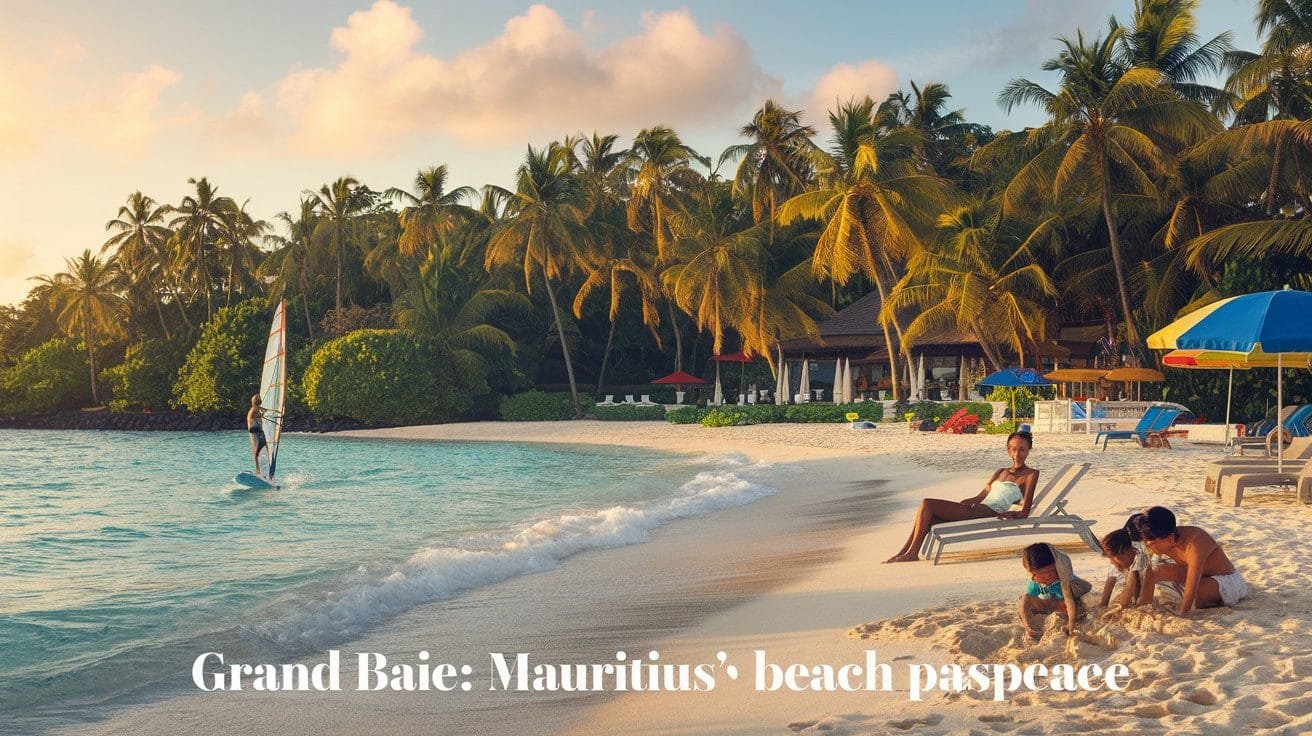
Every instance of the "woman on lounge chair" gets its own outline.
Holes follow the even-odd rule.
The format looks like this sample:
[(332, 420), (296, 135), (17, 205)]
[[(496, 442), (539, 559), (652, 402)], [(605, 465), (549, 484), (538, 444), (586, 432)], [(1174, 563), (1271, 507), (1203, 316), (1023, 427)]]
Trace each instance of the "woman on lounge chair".
[[(1007, 449), (1012, 465), (997, 470), (978, 494), (959, 502), (941, 499), (924, 499), (920, 504), (911, 534), (901, 550), (885, 562), (907, 562), (917, 560), (920, 546), (933, 525), (941, 522), (994, 517), (1001, 519), (1025, 518), (1029, 515), (1038, 478), (1038, 470), (1026, 466), (1025, 462), (1032, 447), (1032, 434), (1020, 430), (1009, 435), (1007, 439)], [(1018, 502), (1022, 507), (1016, 511), (1010, 509)]]

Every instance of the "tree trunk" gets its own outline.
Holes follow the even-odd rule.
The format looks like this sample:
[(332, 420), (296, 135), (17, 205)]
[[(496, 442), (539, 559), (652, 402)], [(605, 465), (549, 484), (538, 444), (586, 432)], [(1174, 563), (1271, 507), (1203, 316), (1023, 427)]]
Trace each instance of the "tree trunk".
[(675, 339), (676, 349), (676, 356), (675, 371), (683, 371), (682, 365), (683, 355), (681, 333), (678, 326), (677, 313), (673, 300), (667, 300), (667, 304), (670, 314), (670, 320)]
[(612, 347), (616, 324), (616, 320), (612, 319), (610, 326), (607, 343), (603, 355), (603, 359), (599, 373), (595, 397), (600, 400), (603, 390), (605, 374), (608, 366), (609, 357)]
[(546, 270), (544, 265), (544, 280), (552, 309), (553, 316), (555, 320), (570, 387), (572, 401), (576, 419), (581, 419), (583, 415), (580, 404), (576, 382), (571, 359), (563, 328), (563, 324), (554, 291), (550, 281), (546, 276)]
[(84, 306), (83, 310), (84, 330), (84, 338), (88, 352), (88, 361), (90, 372), (91, 389), (93, 405), (99, 406), (98, 390), (97, 386), (94, 347), (92, 341), (91, 323), (89, 311), (89, 306)]
[[(888, 323), (880, 319), (880, 325), (884, 335), (886, 347), (889, 355), (889, 362), (892, 396), (894, 401), (900, 400), (901, 394), (897, 369), (896, 354), (889, 329)], [(887, 297), (881, 279), (878, 275), (877, 267), (873, 272), (876, 288), (879, 294), (882, 309)], [(899, 344), (906, 346), (899, 329), (898, 334)], [(891, 320), (894, 324), (896, 329), (896, 320)], [(908, 366), (911, 360), (908, 356)]]
[(343, 249), (343, 237), (339, 228), (335, 252), (336, 257), (335, 272), (335, 307), (339, 312), (342, 308), (342, 284), (343, 260), (344, 256)]
[(199, 266), (201, 273), (201, 285), (205, 292), (207, 307), (207, 321), (213, 318), (212, 290), (209, 277), (209, 272), (203, 234), (202, 233), (199, 245), (199, 253), (200, 259)]
[[(895, 314), (890, 314), (890, 319), (899, 344), (902, 348), (903, 356), (909, 364), (912, 360), (911, 347), (904, 338), (903, 332), (900, 327)], [(895, 285), (899, 278), (893, 263), (887, 252), (881, 249), (880, 254), (883, 262), (888, 271), (889, 277)], [(881, 296), (881, 308), (884, 297), (882, 286), (877, 283)]]
[(1120, 248), (1119, 239), (1112, 212), (1111, 195), (1111, 185), (1106, 152), (1100, 156), (1100, 174), (1102, 194), (1102, 207), (1109, 237), (1109, 242), (1121, 305), (1126, 326), (1127, 343), (1135, 354), (1140, 353), (1140, 342), (1137, 330), (1134, 325)]
[(156, 290), (151, 288), (151, 298), (154, 304), (166, 340), (170, 340), (171, 336), (169, 328), (167, 326), (158, 294)]
[(1278, 191), (1278, 184), (1282, 173), (1285, 142), (1285, 137), (1281, 136), (1276, 141), (1273, 153), (1272, 164), (1266, 195), (1266, 212), (1267, 216), (1273, 216), (1277, 210), (1276, 204)]
[(308, 290), (305, 279), (304, 268), (304, 263), (299, 269), (298, 267), (298, 279), (302, 290), (301, 299), (307, 324), (307, 338), (313, 340), (313, 328), (310, 313), (308, 306)]

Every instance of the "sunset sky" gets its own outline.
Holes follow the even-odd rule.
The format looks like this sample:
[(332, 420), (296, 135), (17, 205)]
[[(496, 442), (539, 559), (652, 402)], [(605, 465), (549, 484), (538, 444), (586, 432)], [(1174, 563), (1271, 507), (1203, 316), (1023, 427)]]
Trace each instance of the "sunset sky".
[[(450, 186), (510, 183), (527, 144), (541, 145), (570, 133), (618, 133), (625, 144), (640, 128), (665, 123), (703, 154), (717, 157), (767, 97), (801, 110), (826, 139), (825, 112), (838, 99), (867, 95), (880, 99), (911, 80), (945, 82), (971, 121), (1011, 130), (1043, 121), (1037, 108), (1005, 114), (994, 100), (1006, 81), (1021, 76), (1052, 85), (1040, 64), (1057, 53), (1056, 35), (1101, 34), (1111, 14), (1129, 22), (1132, 0), (997, 0), (990, 2), (947, 0), (785, 3), (738, 0), (680, 3), (572, 2), (532, 5), (491, 0), (473, 3), (231, 0), (223, 3), (46, 0), (40, 3), (0, 1), (0, 304), (21, 301), (33, 275), (63, 270), (63, 259), (106, 241), (105, 224), (135, 189), (169, 204), (191, 191), (187, 178), (205, 176), (259, 219), (294, 210), (303, 192), (348, 174), (375, 189), (410, 188), (417, 169), (444, 162), (450, 167)], [(1252, 0), (1202, 0), (1198, 22), (1204, 40), (1230, 29), (1239, 48), (1256, 50)]]

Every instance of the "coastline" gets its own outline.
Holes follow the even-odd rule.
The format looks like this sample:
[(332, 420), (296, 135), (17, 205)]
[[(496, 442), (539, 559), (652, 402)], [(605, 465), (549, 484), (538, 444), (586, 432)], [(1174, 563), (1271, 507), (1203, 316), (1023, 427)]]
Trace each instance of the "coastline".
[[(345, 432), (343, 436), (429, 441), (470, 440), (600, 444), (745, 457), (774, 464), (769, 474), (782, 492), (745, 506), (661, 526), (641, 545), (581, 553), (559, 567), (414, 609), (341, 649), (411, 655), (419, 649), (441, 650), (445, 660), (485, 662), (489, 651), (530, 651), (557, 662), (607, 662), (616, 651), (658, 649), (665, 662), (703, 662), (720, 649), (745, 670), (757, 648), (779, 662), (847, 664), (874, 647), (883, 661), (945, 662), (965, 657), (988, 661), (1063, 658), (1050, 647), (1016, 652), (1013, 601), (1025, 580), (1013, 553), (1027, 538), (1005, 540), (1001, 556), (889, 565), (878, 564), (903, 540), (913, 505), (924, 495), (961, 498), (1005, 460), (1000, 436), (909, 435), (896, 424), (858, 433), (842, 425), (766, 425), (730, 428), (588, 422), (461, 424)], [(1285, 666), (1273, 662), (1280, 652), (1264, 650), (1265, 637), (1281, 636), (1287, 652), (1312, 650), (1312, 639), (1287, 623), (1312, 622), (1309, 595), (1295, 584), (1308, 565), (1263, 569), (1257, 561), (1277, 556), (1282, 564), (1308, 535), (1282, 508), (1293, 502), (1276, 494), (1255, 494), (1242, 509), (1223, 509), (1199, 493), (1203, 461), (1218, 451), (1181, 442), (1170, 452), (1115, 447), (1106, 453), (1091, 451), (1088, 436), (1038, 435), (1032, 465), (1050, 473), (1067, 461), (1091, 462), (1093, 469), (1071, 497), (1071, 511), (1096, 520), (1095, 533), (1110, 531), (1132, 508), (1160, 502), (1214, 533), (1249, 579), (1254, 596), (1236, 608), (1204, 612), (1184, 623), (1156, 611), (1093, 621), (1099, 631), (1115, 625), (1144, 642), (1130, 691), (1079, 696), (1078, 702), (1041, 692), (998, 703), (947, 694), (912, 703), (904, 693), (754, 692), (747, 677), (705, 693), (640, 693), (545, 697), (502, 692), (451, 696), (418, 693), (244, 694), (238, 699), (194, 694), (127, 709), (78, 733), (172, 733), (183, 722), (225, 732), (237, 727), (294, 733), (429, 732), (440, 721), (444, 733), (483, 733), (491, 722), (503, 733), (851, 733), (921, 728), (939, 732), (1026, 725), (1025, 733), (1085, 727), (1142, 729), (1147, 724), (1234, 729), (1307, 723), (1310, 686), (1262, 695), (1241, 692), (1312, 674), (1312, 656), (1293, 656)], [(1105, 565), (1096, 554), (1071, 548), (1077, 573), (1100, 584)], [(1080, 644), (1072, 655), (1095, 662), (1128, 656), (1126, 647)], [(1207, 674), (1216, 665), (1208, 650), (1257, 663), (1248, 669)], [(1029, 706), (1023, 718), (1008, 710), (1018, 702)]]

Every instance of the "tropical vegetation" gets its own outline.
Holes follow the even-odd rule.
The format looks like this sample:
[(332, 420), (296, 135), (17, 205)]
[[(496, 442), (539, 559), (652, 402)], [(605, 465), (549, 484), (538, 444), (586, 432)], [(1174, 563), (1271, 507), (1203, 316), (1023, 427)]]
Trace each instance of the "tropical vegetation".
[[(815, 333), (815, 323), (874, 290), (882, 300), (877, 326), (891, 374), (900, 376), (918, 342), (941, 329), (955, 329), (980, 342), (989, 368), (1037, 364), (1036, 348), (1066, 323), (1100, 324), (1106, 358), (1152, 364), (1143, 337), (1181, 313), (1228, 294), (1312, 284), (1312, 1), (1256, 1), (1257, 50), (1234, 49), (1229, 34), (1203, 40), (1195, 30), (1196, 0), (1138, 0), (1101, 29), (1071, 29), (1042, 68), (1051, 84), (1016, 78), (998, 93), (1003, 109), (1037, 108), (1046, 120), (1030, 129), (996, 132), (952, 108), (949, 82), (918, 80), (883, 100), (843, 99), (817, 121), (770, 99), (737, 130), (738, 140), (721, 152), (693, 150), (673, 128), (653, 122), (629, 140), (603, 130), (528, 146), (510, 187), (453, 185), (441, 163), (422, 162), (408, 188), (373, 187), (347, 174), (307, 186), (296, 209), (261, 221), (207, 176), (190, 178), (188, 194), (172, 204), (132, 191), (91, 247), (59, 273), (39, 276), (22, 304), (0, 308), (0, 414), (108, 404), (114, 410), (240, 411), (253, 386), (270, 305), (286, 299), (297, 383), (289, 391), (300, 410), (376, 422), (591, 413), (593, 399), (679, 369), (705, 374), (710, 354), (741, 349), (772, 365), (778, 341)], [(1220, 377), (1173, 374), (1167, 394), (1214, 418)], [(395, 406), (378, 396), (361, 404), (335, 372), (370, 385), (411, 391), (417, 401)], [(1264, 379), (1244, 382), (1238, 405), (1260, 410), (1268, 392)], [(737, 423), (774, 415), (765, 409), (698, 416), (694, 421)], [(1293, 375), (1293, 391), (1312, 389), (1312, 379)], [(534, 387), (546, 393), (503, 402)]]

